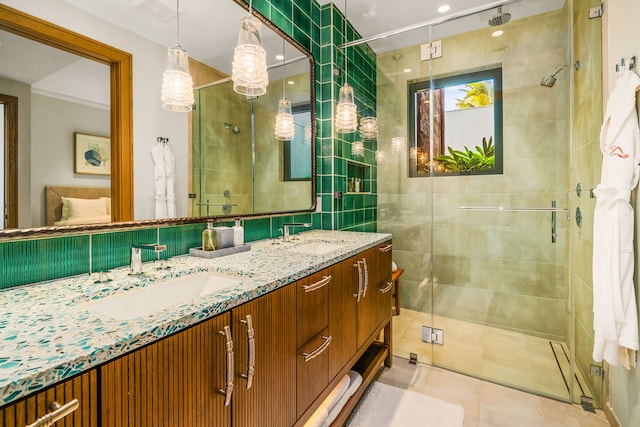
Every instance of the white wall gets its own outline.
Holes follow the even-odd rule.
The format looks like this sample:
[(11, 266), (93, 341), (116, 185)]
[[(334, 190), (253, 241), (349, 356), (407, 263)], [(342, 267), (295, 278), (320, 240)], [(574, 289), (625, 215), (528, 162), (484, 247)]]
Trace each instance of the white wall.
[(153, 147), (158, 136), (169, 137), (172, 150), (176, 158), (176, 196), (178, 203), (178, 216), (186, 216), (187, 194), (187, 167), (188, 145), (187, 134), (188, 118), (186, 114), (170, 112), (163, 109), (160, 103), (160, 90), (165, 63), (167, 46), (161, 46), (140, 37), (128, 31), (100, 19), (68, 4), (62, 0), (2, 0), (6, 5), (33, 15), (133, 54), (133, 114), (134, 130), (133, 134), (134, 172), (134, 219), (152, 219), (154, 214), (153, 164), (149, 150)]
[(33, 94), (31, 98), (32, 125), (31, 126), (31, 226), (35, 227), (46, 225), (46, 209), (44, 187), (48, 185), (67, 186), (110, 187), (110, 176), (78, 174), (74, 173), (74, 133), (77, 132), (101, 136), (109, 136), (110, 130), (110, 114), (107, 109), (92, 107), (50, 97)]
[[(640, 61), (640, 37), (638, 37), (638, 28), (640, 24), (640, 2), (636, 0), (612, 0), (605, 2), (603, 46), (604, 102), (605, 103), (615, 84), (615, 65), (623, 57), (627, 58), (636, 55)], [(610, 401), (614, 412), (623, 427), (637, 426), (640, 419), (640, 367), (628, 371), (620, 367), (610, 367)], [(636, 191), (636, 248), (639, 248), (638, 227), (640, 223), (640, 201)], [(636, 253), (636, 300), (638, 300), (638, 275), (640, 268), (640, 253)]]

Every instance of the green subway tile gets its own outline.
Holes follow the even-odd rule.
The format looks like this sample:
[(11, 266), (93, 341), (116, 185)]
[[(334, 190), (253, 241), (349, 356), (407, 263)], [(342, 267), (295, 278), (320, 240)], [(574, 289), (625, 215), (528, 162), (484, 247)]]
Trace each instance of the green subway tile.
[(345, 166), (344, 164), (344, 160), (343, 160), (339, 158), (335, 158), (333, 164), (334, 164), (334, 168), (333, 173), (336, 175), (344, 175), (344, 170)]
[(297, 26), (293, 26), (293, 38), (307, 50), (310, 51), (311, 49), (311, 39), (309, 34), (308, 34), (302, 29)]
[(330, 212), (332, 208), (332, 196), (330, 195), (324, 195), (321, 197), (322, 201), (322, 212)]
[(345, 192), (346, 190), (346, 178), (343, 176), (336, 176), (334, 179), (335, 183), (336, 191), (340, 191)]
[(354, 211), (344, 211), (342, 215), (343, 220), (342, 227), (343, 228), (348, 227), (346, 228), (351, 227), (355, 224), (354, 219)]
[(310, 35), (312, 26), (310, 17), (296, 4), (294, 2), (293, 13), (293, 23), (302, 30), (308, 35)]
[(355, 198), (357, 197), (352, 194), (345, 194), (343, 197), (344, 202), (343, 203), (343, 208), (346, 210), (353, 210), (355, 206)]
[(356, 210), (354, 213), (354, 224), (360, 224), (364, 223), (365, 215), (365, 211), (363, 210)]
[(329, 5), (325, 5), (320, 8), (320, 23), (321, 27), (327, 27), (332, 25), (331, 17), (333, 12), (333, 10), (332, 5), (328, 4)]
[(332, 176), (328, 175), (324, 175), (320, 178), (322, 183), (321, 188), (323, 192), (330, 193), (333, 191), (332, 188)]
[[(93, 271), (104, 271), (123, 266), (129, 265), (131, 252), (130, 247), (131, 243), (157, 243), (158, 237), (158, 233), (156, 228), (141, 229), (92, 235), (92, 251)], [(145, 250), (142, 254), (143, 263), (158, 258), (155, 252)]]
[(330, 213), (323, 213), (321, 214), (322, 218), (322, 223), (321, 225), (322, 229), (327, 230), (331, 230), (332, 228), (332, 214)]
[(321, 229), (322, 227), (322, 218), (321, 214), (317, 213), (314, 213), (312, 216), (312, 221), (314, 230), (315, 229)]
[(274, 9), (288, 17), (290, 17), (291, 13), (291, 1), (293, 0), (271, 0), (271, 2), (273, 9)]
[(5, 289), (16, 286), (90, 272), (89, 236), (69, 236), (55, 238), (13, 241), (0, 243), (0, 258), (3, 262), (0, 266), (0, 289)]
[(206, 223), (204, 223), (173, 226), (160, 228), (159, 232), (160, 236), (159, 243), (167, 245), (167, 251), (161, 254), (162, 258), (168, 258), (181, 255), (188, 254), (190, 248), (202, 246), (202, 232), (206, 227)]
[(266, 18), (271, 21), (271, 5), (269, 2), (265, 1), (263, 2), (257, 2), (253, 4), (253, 8), (256, 10)]
[(271, 237), (270, 230), (271, 218), (258, 218), (256, 219), (250, 219), (244, 220), (244, 230), (245, 242), (249, 242), (259, 240), (266, 239)]
[(365, 195), (363, 194), (357, 194), (359, 195), (355, 195), (354, 205), (355, 209), (360, 209), (364, 208), (365, 203), (364, 198)]
[(321, 148), (322, 146), (320, 153), (321, 156), (330, 156), (332, 153), (332, 143), (330, 139), (326, 138), (321, 141)]
[(332, 115), (332, 101), (328, 102), (323, 102), (322, 105), (321, 109), (321, 113), (323, 116), (324, 117), (331, 117)]
[(311, 6), (311, 17), (312, 21), (316, 26), (320, 27), (321, 23), (321, 13), (319, 3), (311, 1), (313, 2), (310, 2)]
[(275, 25), (285, 33), (292, 36), (293, 34), (292, 28), (292, 24), (290, 20), (278, 10), (272, 7), (271, 13), (272, 17), (271, 18), (272, 23)]

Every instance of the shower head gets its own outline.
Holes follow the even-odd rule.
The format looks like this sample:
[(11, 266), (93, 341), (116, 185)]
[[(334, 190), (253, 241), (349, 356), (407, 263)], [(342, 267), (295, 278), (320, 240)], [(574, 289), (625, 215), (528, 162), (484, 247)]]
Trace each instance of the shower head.
[(502, 25), (510, 21), (511, 17), (511, 13), (503, 13), (502, 11), (502, 7), (498, 7), (497, 15), (490, 17), (489, 21), (488, 22), (489, 26), (497, 26)]
[(541, 79), (540, 85), (547, 87), (553, 87), (558, 79), (555, 76), (564, 68), (568, 68), (568, 65), (563, 65), (555, 70), (551, 75), (547, 75), (543, 76), (542, 81)]

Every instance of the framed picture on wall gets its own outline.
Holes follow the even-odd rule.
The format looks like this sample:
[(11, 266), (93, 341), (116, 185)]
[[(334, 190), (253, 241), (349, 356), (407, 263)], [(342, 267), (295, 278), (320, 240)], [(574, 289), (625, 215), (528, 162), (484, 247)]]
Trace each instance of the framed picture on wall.
[(75, 153), (74, 172), (78, 174), (110, 175), (110, 157), (111, 153), (110, 146), (110, 138), (100, 136), (78, 133), (74, 133), (75, 145)]

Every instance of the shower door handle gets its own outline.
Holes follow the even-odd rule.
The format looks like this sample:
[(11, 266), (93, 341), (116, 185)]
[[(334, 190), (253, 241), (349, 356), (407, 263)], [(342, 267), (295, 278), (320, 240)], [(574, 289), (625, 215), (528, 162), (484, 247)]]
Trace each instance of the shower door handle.
[(551, 203), (552, 210), (551, 211), (551, 242), (556, 244), (557, 236), (556, 212), (555, 210), (556, 206), (556, 200), (552, 200)]

